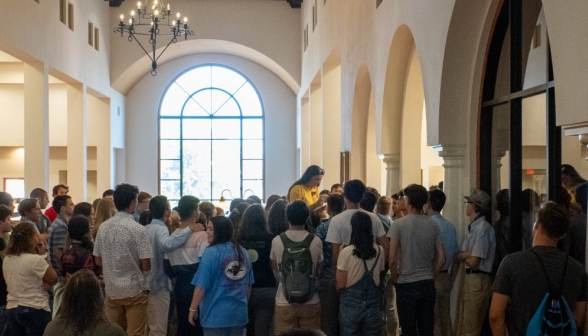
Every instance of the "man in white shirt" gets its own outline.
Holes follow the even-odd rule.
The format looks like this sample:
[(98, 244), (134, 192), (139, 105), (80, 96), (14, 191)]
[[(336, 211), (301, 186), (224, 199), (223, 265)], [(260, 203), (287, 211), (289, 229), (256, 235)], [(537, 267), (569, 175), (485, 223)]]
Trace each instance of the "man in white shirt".
[[(283, 286), (283, 279), (280, 280), (276, 294), (275, 321), (275, 334), (279, 334), (287, 330), (294, 328), (305, 328), (313, 330), (320, 330), (321, 326), (321, 307), (318, 293), (314, 293), (313, 297), (303, 304), (290, 304), (284, 295)], [(309, 237), (310, 233), (303, 228), (309, 216), (309, 210), (306, 204), (302, 201), (296, 201), (287, 206), (286, 210), (289, 223), (289, 229), (283, 234), (287, 240), (296, 243), (303, 242)], [(322, 271), (322, 267), (324, 258), (322, 251), (322, 242), (318, 237), (314, 236), (307, 248), (310, 250), (312, 262), (312, 272), (315, 279), (319, 276)], [(276, 236), (272, 242), (272, 246), (270, 256), (272, 267), (279, 277), (281, 277), (282, 258), (284, 253), (284, 244), (281, 236)]]
[(115, 205), (118, 211), (115, 216), (102, 223), (97, 234), (93, 253), (96, 257), (96, 264), (103, 267), (106, 294), (105, 309), (106, 318), (124, 328), (129, 336), (142, 336), (145, 332), (147, 316), (148, 294), (149, 286), (143, 274), (151, 269), (150, 259), (153, 255), (146, 229), (134, 220), (133, 215), (138, 203), (137, 197), (139, 193), (138, 187), (127, 184), (121, 184), (116, 187), (113, 197)]
[[(366, 190), (365, 184), (359, 180), (351, 180), (344, 183), (344, 198), (346, 210), (331, 219), (327, 234), (326, 241), (332, 244), (332, 265), (337, 265), (337, 261), (341, 245), (350, 245), (351, 233), (351, 218), (356, 211), (365, 211), (360, 209), (359, 204)], [(389, 244), (386, 234), (380, 220), (376, 214), (365, 212), (369, 214), (372, 220), (372, 231), (377, 243), (384, 248), (385, 256), (387, 256)]]

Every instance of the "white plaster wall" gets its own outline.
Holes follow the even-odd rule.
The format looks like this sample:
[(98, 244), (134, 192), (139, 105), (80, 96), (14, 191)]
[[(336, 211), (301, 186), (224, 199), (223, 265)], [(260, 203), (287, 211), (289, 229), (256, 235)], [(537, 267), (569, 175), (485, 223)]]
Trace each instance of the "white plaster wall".
[[(0, 49), (26, 62), (41, 61), (49, 65), (51, 73), (57, 76), (64, 75), (79, 82), (83, 82), (98, 91), (108, 95), (112, 94), (110, 87), (110, 78), (104, 74), (109, 73), (111, 26), (110, 28), (110, 12), (107, 1), (68, 0), (74, 7), (74, 32), (59, 20), (59, 1), (22, 1), (0, 0)], [(98, 51), (88, 44), (88, 24), (90, 20), (100, 31), (100, 50)]]
[(283, 196), (296, 177), (296, 97), (288, 87), (273, 74), (257, 64), (234, 56), (223, 54), (199, 54), (178, 59), (163, 65), (155, 78), (148, 74), (135, 86), (127, 96), (126, 135), (125, 160), (127, 168), (125, 172), (127, 182), (137, 185), (142, 189), (154, 195), (158, 193), (158, 110), (162, 96), (169, 83), (182, 72), (197, 65), (214, 63), (229, 66), (239, 71), (252, 82), (259, 92), (263, 104), (265, 119), (265, 195), (278, 194)]

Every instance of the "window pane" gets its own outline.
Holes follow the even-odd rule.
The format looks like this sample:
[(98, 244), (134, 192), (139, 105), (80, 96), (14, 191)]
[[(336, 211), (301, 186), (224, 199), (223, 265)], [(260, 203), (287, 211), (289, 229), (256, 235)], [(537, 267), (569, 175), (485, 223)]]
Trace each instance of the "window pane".
[(223, 67), (214, 66), (212, 69), (212, 86), (222, 88), (231, 94), (237, 91), (246, 81), (246, 79), (236, 72), (230, 69)]
[[(243, 187), (244, 193), (249, 189), (253, 191), (253, 194), (261, 198), (262, 199), (264, 198), (263, 191), (263, 181), (259, 180), (243, 180)], [(247, 192), (247, 196), (251, 196), (251, 192)]]
[(211, 119), (183, 119), (183, 139), (210, 139), (211, 135)]
[(178, 180), (161, 180), (161, 194), (167, 196), (168, 198), (179, 199), (180, 197), (180, 181)]
[[(237, 117), (241, 115), (233, 100), (232, 97), (225, 92), (220, 90), (211, 90), (212, 104), (212, 114), (218, 115), (219, 110), (223, 110), (221, 115), (228, 116), (235, 116)], [(234, 104), (228, 104), (232, 102)]]
[(178, 119), (160, 119), (160, 138), (163, 139), (178, 139), (180, 135), (180, 120)]
[(263, 161), (261, 160), (244, 160), (243, 163), (243, 179), (262, 179), (263, 177)]
[(161, 179), (179, 179), (181, 178), (180, 171), (180, 160), (161, 160), (160, 163), (160, 175)]
[(175, 83), (173, 83), (166, 92), (161, 106), (160, 115), (165, 116), (179, 116), (183, 105), (185, 100), (188, 98), (188, 94), (183, 90)]
[(241, 124), (239, 119), (212, 119), (212, 139), (239, 139), (241, 135), (240, 128)]
[(212, 199), (220, 199), (220, 195), (223, 189), (229, 189), (233, 195), (239, 195), (241, 174), (240, 165), (240, 140), (217, 140), (212, 142), (212, 151), (213, 155), (212, 162), (213, 169), (212, 173), (213, 185)]
[(180, 141), (178, 140), (161, 140), (160, 143), (160, 159), (180, 159)]
[(210, 140), (184, 140), (183, 145), (183, 194), (196, 196), (202, 200), (206, 200), (210, 198), (211, 191), (210, 186), (211, 156)]
[(243, 140), (243, 158), (246, 159), (263, 159), (263, 140)]
[(244, 116), (262, 116), (262, 112), (261, 103), (258, 96), (256, 91), (250, 83), (247, 83), (234, 95), (235, 99), (239, 102)]
[(206, 113), (207, 115), (212, 114), (211, 99), (211, 94), (212, 90), (208, 89), (195, 93), (192, 98)]
[(183, 117), (184, 116), (207, 116), (209, 115), (206, 110), (209, 106), (202, 106), (196, 101), (194, 97), (190, 97), (186, 103), (182, 112)]
[(244, 119), (243, 122), (243, 139), (263, 139), (263, 120), (261, 119)]
[(209, 66), (202, 67), (196, 68), (187, 72), (181, 76), (177, 79), (176, 83), (185, 89), (186, 91), (191, 93), (199, 90), (203, 88), (211, 87), (211, 67)]
[(215, 116), (230, 116), (239, 117), (241, 116), (241, 112), (239, 106), (236, 101), (232, 98), (227, 99), (224, 103), (223, 101), (224, 104), (216, 109)]

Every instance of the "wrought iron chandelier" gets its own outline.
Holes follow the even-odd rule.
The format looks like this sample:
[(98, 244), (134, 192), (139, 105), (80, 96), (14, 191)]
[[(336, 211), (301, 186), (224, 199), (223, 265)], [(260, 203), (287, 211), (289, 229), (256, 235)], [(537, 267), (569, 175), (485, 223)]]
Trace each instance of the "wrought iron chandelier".
[[(173, 43), (177, 42), (177, 38), (182, 35), (187, 39), (188, 35), (193, 36), (194, 32), (190, 30), (187, 24), (187, 17), (183, 17), (183, 22), (180, 21), (180, 13), (177, 13), (175, 19), (172, 18), (170, 4), (164, 5), (163, 1), (153, 0), (153, 4), (150, 9), (139, 1), (137, 4), (137, 12), (131, 11), (131, 17), (126, 25), (124, 21), (124, 15), (121, 14), (119, 25), (114, 28), (114, 32), (120, 33), (122, 38), (124, 33), (128, 33), (128, 42), (135, 40), (151, 60), (152, 64), (151, 75), (155, 76), (157, 73), (157, 61), (169, 46)], [(157, 56), (156, 52), (157, 46), (157, 41), (159, 36), (170, 36), (171, 38), (163, 50)], [(139, 35), (149, 36), (148, 42), (151, 46), (151, 54), (146, 49), (137, 37)]]

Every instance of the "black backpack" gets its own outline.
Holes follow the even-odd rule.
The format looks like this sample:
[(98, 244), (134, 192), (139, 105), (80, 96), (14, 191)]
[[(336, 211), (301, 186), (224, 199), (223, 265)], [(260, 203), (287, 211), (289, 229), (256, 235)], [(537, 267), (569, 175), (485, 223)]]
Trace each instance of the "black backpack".
[(287, 237), (285, 233), (281, 233), (280, 237), (284, 246), (281, 265), (282, 279), (282, 287), (284, 295), (287, 301), (292, 304), (302, 304), (308, 302), (314, 295), (316, 291), (316, 281), (313, 272), (313, 267), (312, 256), (310, 250), (310, 245), (315, 236), (309, 233), (307, 237), (302, 242), (294, 242)]
[(553, 335), (562, 336), (577, 336), (577, 331), (574, 317), (565, 297), (562, 292), (563, 285), (568, 262), (568, 257), (566, 254), (566, 259), (562, 273), (562, 278), (559, 287), (554, 286), (550, 281), (544, 266), (539, 256), (535, 251), (531, 250), (535, 255), (541, 264), (545, 276), (549, 285), (548, 290), (540, 304), (533, 315), (527, 327), (526, 336), (549, 336)]

